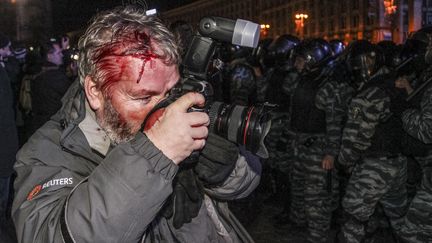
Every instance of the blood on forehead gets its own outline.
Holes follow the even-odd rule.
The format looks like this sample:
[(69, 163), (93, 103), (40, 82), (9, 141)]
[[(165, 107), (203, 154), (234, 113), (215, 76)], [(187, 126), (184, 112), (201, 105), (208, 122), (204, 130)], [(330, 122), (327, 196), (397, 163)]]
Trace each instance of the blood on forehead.
[(119, 31), (114, 34), (111, 42), (98, 48), (94, 57), (94, 61), (96, 68), (96, 73), (100, 73), (100, 82), (99, 88), (104, 91), (108, 90), (113, 84), (119, 81), (124, 74), (127, 74), (129, 64), (128, 57), (136, 58), (142, 60), (142, 62), (138, 77), (136, 81), (138, 83), (140, 82), (144, 69), (145, 63), (155, 58), (161, 58), (161, 56), (153, 52), (151, 40), (150, 36), (144, 32), (134, 31), (133, 33), (126, 31)]

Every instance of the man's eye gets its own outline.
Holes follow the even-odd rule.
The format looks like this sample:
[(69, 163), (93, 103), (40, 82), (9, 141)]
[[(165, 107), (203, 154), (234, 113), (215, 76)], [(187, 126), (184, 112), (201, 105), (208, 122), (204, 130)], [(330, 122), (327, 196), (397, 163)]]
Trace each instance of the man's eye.
[(151, 98), (151, 96), (147, 96), (149, 97), (143, 97), (136, 99), (139, 101), (146, 104), (150, 102)]

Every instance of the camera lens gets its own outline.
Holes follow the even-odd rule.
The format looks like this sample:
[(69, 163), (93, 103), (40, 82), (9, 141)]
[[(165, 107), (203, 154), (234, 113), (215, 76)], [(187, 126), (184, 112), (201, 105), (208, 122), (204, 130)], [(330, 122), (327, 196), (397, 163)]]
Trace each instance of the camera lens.
[(269, 130), (271, 124), (270, 115), (266, 106), (264, 105), (255, 107), (255, 106), (248, 107), (223, 103), (219, 102), (215, 102), (210, 105), (209, 113), (210, 121), (209, 131), (214, 133), (231, 141), (245, 146), (246, 149), (264, 158), (268, 157), (268, 153), (263, 142)]

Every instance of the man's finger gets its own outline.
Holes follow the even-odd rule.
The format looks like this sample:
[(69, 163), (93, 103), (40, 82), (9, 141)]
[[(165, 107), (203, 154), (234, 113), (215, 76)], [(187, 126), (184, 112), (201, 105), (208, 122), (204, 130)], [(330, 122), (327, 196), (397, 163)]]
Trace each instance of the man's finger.
[(194, 142), (193, 146), (193, 150), (199, 150), (203, 149), (206, 143), (206, 140), (204, 139), (196, 139)]
[(196, 127), (192, 128), (191, 133), (192, 138), (197, 139), (203, 139), (207, 138), (208, 134), (208, 128), (205, 126), (199, 126), (201, 127)]
[(192, 112), (188, 114), (188, 116), (189, 124), (192, 126), (208, 126), (210, 122), (209, 116), (204, 112)]
[(204, 96), (198, 93), (192, 92), (190, 92), (182, 96), (169, 106), (172, 109), (178, 110), (186, 112), (190, 107), (195, 106), (201, 106), (205, 103), (205, 99)]

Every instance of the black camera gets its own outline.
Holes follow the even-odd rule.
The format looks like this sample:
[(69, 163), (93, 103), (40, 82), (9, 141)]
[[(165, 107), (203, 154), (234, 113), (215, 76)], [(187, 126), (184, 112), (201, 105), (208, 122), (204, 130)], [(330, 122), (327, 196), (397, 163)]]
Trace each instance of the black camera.
[(249, 151), (263, 158), (268, 158), (268, 152), (264, 144), (264, 139), (270, 129), (271, 123), (270, 111), (275, 107), (269, 104), (248, 107), (213, 101), (213, 88), (209, 82), (207, 82), (208, 68), (212, 62), (215, 51), (221, 44), (221, 42), (230, 42), (236, 45), (251, 47), (257, 47), (259, 36), (259, 25), (248, 21), (239, 19), (235, 21), (234, 20), (218, 17), (204, 17), (200, 22), (198, 32), (194, 37), (187, 51), (182, 64), (183, 70), (183, 79), (172, 89), (168, 98), (158, 104), (153, 110), (157, 110), (166, 106), (173, 102), (181, 96), (189, 92), (199, 92), (205, 97), (206, 102), (203, 108), (192, 107), (190, 111), (200, 111), (208, 113), (210, 120), (209, 131), (231, 141), (244, 146)]

